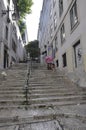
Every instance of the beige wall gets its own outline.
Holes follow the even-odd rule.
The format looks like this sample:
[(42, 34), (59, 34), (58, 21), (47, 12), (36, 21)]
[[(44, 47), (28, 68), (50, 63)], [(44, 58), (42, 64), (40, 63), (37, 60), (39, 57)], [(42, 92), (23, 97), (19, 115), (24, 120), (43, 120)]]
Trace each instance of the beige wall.
[(86, 53), (83, 57), (84, 61), (84, 69), (86, 73)]

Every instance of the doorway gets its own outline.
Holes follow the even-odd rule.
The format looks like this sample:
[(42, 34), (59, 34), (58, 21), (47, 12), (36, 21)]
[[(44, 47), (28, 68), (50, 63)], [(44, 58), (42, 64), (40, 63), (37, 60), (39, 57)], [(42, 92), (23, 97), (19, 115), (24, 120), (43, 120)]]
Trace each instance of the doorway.
[(4, 68), (8, 68), (9, 64), (9, 57), (7, 51), (7, 49), (4, 49)]

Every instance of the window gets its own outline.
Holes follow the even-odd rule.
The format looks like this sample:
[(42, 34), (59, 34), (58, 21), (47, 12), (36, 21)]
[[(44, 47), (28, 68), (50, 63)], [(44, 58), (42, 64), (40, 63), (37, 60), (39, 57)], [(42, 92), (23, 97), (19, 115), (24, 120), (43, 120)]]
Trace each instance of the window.
[(52, 16), (52, 5), (50, 8), (50, 19)]
[(65, 29), (64, 24), (63, 24), (60, 31), (61, 38), (61, 42), (62, 44), (65, 40)]
[(66, 53), (65, 52), (62, 56), (63, 60), (63, 67), (66, 67), (67, 65), (66, 57)]
[(59, 67), (59, 63), (57, 59), (56, 62), (56, 66)]
[(71, 29), (73, 29), (73, 28), (76, 24), (78, 21), (77, 8), (77, 6), (76, 1), (75, 1), (70, 11), (70, 17)]
[(8, 0), (9, 5), (10, 4), (10, 0)]
[(22, 39), (25, 44), (26, 42), (26, 40), (25, 33), (22, 34)]
[(8, 27), (6, 25), (6, 34), (5, 37), (6, 35), (6, 40), (8, 40)]
[(55, 38), (55, 51), (59, 50), (58, 49), (58, 46), (57, 35)]
[(56, 13), (55, 11), (54, 18), (54, 31), (56, 29), (57, 25), (57, 18)]
[(59, 16), (61, 16), (63, 12), (63, 0), (59, 0)]
[(52, 38), (53, 29), (53, 25), (51, 23), (50, 30), (50, 37)]
[(12, 40), (12, 48), (15, 53), (16, 51), (17, 47), (13, 39)]
[(56, 4), (56, 0), (53, 0), (53, 9), (55, 5)]

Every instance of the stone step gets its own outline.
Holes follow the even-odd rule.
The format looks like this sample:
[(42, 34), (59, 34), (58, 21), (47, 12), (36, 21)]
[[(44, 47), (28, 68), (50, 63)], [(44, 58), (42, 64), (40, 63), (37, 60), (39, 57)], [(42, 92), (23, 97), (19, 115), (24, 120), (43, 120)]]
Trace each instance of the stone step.
[(25, 80), (24, 82), (20, 82), (16, 81), (18, 82), (3, 82), (0, 86), (0, 87), (4, 87), (5, 85), (5, 87), (18, 86), (18, 85), (23, 87), (25, 83)]
[[(49, 130), (47, 129), (52, 130), (64, 130), (62, 129), (66, 130), (70, 130), (68, 129), (64, 129), (66, 128), (62, 127), (64, 125), (60, 123), (62, 122), (57, 119), (60, 118), (60, 119), (65, 118), (67, 120), (68, 120), (67, 118), (68, 116), (70, 120), (72, 116), (73, 119), (75, 119), (73, 115), (63, 114), (61, 113), (57, 114), (51, 113), (53, 114), (40, 115), (32, 117), (23, 118), (15, 117), (9, 117), (8, 120), (8, 122), (6, 118), (3, 118), (2, 122), (0, 126), (2, 129), (2, 130), (39, 130), (39, 128), (42, 130)], [(84, 124), (82, 123), (77, 119), (76, 118), (77, 122), (75, 129), (73, 126), (73, 125), (71, 125), (71, 130), (72, 130), (72, 128), (77, 130), (78, 130), (79, 127), (80, 129), (81, 130), (85, 130), (86, 126), (85, 127), (85, 122)], [(4, 119), (6, 123), (3, 122)], [(74, 121), (74, 126), (75, 126), (75, 122)], [(7, 125), (7, 129), (5, 129), (6, 127)], [(73, 120), (71, 123), (72, 124)], [(3, 128), (4, 126), (4, 129)]]
[[(37, 105), (37, 107), (39, 103), (41, 105), (44, 104), (55, 104), (55, 105), (57, 104), (60, 105), (58, 104), (62, 105), (63, 103), (63, 106), (65, 102), (65, 104), (69, 104), (70, 102), (70, 105), (72, 101), (73, 105), (75, 103), (80, 103), (85, 102), (86, 104), (86, 96), (73, 96), (69, 97), (59, 97), (55, 98), (57, 97), (53, 98), (49, 98), (48, 99), (46, 98), (45, 98), (41, 99), (43, 98), (35, 99), (28, 99), (28, 104), (30, 104), (30, 106), (33, 105)], [(9, 105), (20, 105), (24, 104), (25, 100), (26, 99), (12, 99), (14, 100), (10, 99), (12, 100), (8, 99), (10, 100), (6, 99), (4, 100), (0, 100), (0, 106), (5, 105), (7, 105), (9, 109)]]
[(0, 101), (0, 106), (4, 105), (3, 106), (5, 105), (6, 107), (6, 104), (9, 109), (9, 105), (23, 105), (25, 101), (25, 99), (10, 99), (12, 100), (8, 99), (4, 99), (6, 100), (3, 99), (1, 100)]
[[(44, 122), (49, 121), (53, 120), (51, 119), (56, 119), (56, 116), (55, 114), (56, 114), (61, 118), (57, 118), (57, 120), (64, 118), (61, 113), (54, 113), (57, 112), (53, 110), (56, 110), (52, 108), (56, 107), (59, 108), (62, 106), (68, 106), (73, 105), (77, 106), (82, 104), (86, 104), (86, 89), (83, 89), (79, 88), (69, 81), (61, 71), (53, 72), (48, 70), (42, 66), (38, 66), (38, 64), (34, 64), (33, 67), (30, 78), (29, 83), (28, 103), (27, 108), (28, 106), (28, 111), (25, 110), (26, 104), (26, 102), (24, 90), (25, 81), (27, 70), (27, 66), (28, 65), (24, 64), (17, 65), (19, 64), (15, 65), (10, 69), (12, 70), (6, 70), (7, 76), (5, 80), (1, 83), (0, 88), (0, 107), (1, 113), (3, 109), (4, 110), (10, 111), (10, 114), (6, 114), (9, 116), (5, 117), (7, 116), (3, 113), (3, 115), (1, 114), (3, 116), (0, 116), (0, 129), (3, 130), (28, 130), (32, 128), (32, 130), (40, 130), (36, 127), (40, 121), (42, 125), (44, 120)], [(48, 130), (62, 130), (59, 125), (59, 127), (47, 127), (51, 129)], [(29, 112), (30, 113), (30, 115), (32, 116), (26, 117), (28, 118), (24, 117), (24, 109), (27, 116)], [(38, 107), (40, 110), (43, 109), (43, 112), (37, 115)], [(46, 112), (45, 113), (45, 108), (46, 108), (51, 111)], [(32, 107), (34, 109), (33, 114), (31, 113), (30, 112), (32, 111)], [(11, 111), (14, 112), (12, 116), (11, 114)], [(53, 126), (52, 123), (53, 122), (50, 122), (51, 126)], [(35, 123), (37, 123), (35, 125), (31, 125)], [(16, 114), (20, 114), (20, 116), (19, 116)], [(5, 128), (6, 124), (8, 126)], [(21, 112), (20, 110), (22, 110), (22, 114)], [(45, 126), (48, 126), (48, 122), (47, 125)], [(37, 112), (36, 110), (37, 107)], [(44, 129), (47, 130), (49, 129)], [(29, 124), (30, 122), (30, 126)]]
[[(54, 119), (55, 115), (54, 114), (52, 115), (42, 115), (31, 117), (24, 118), (14, 117), (8, 117), (8, 121), (7, 118), (4, 118), (0, 120), (1, 121), (0, 126), (1, 127), (6, 127), (7, 126), (13, 128), (12, 126), (17, 125), (18, 125), (20, 126), (15, 129), (20, 130), (27, 130), (23, 128), (25, 128), (25, 125), (23, 124), (28, 124), (26, 126), (30, 125), (35, 123), (36, 126), (38, 123), (49, 122), (50, 122), (51, 125), (53, 125), (55, 126), (52, 126), (52, 128), (55, 128), (55, 129), (52, 130), (56, 130), (56, 128), (55, 125), (58, 123), (54, 123), (56, 122)], [(61, 130), (59, 124), (59, 122), (58, 125), (57, 125), (59, 129), (60, 130)], [(33, 129), (34, 128), (30, 129), (33, 130)], [(5, 124), (4, 122), (5, 120)], [(29, 126), (28, 128), (30, 128)], [(40, 126), (39, 128), (41, 128)], [(13, 130), (15, 130), (14, 128)], [(53, 121), (53, 124), (52, 123)]]
[(10, 90), (14, 90), (12, 91), (16, 90), (19, 91), (23, 89), (25, 87), (21, 86), (22, 87), (16, 86), (11, 86), (7, 87), (9, 86), (2, 87), (4, 86), (0, 87), (0, 91), (4, 90), (2, 91), (6, 90), (7, 91)]
[(49, 98), (45, 97), (45, 99), (43, 96), (43, 98), (29, 99), (29, 103), (31, 104), (35, 104), (38, 103), (36, 104), (41, 103), (53, 102), (57, 102), (70, 101), (79, 101), (86, 100), (86, 95), (84, 96), (85, 95), (81, 96), (80, 95), (78, 96), (69, 96), (57, 97), (59, 96), (55, 97), (47, 97)]
[[(59, 93), (64, 93), (64, 94), (69, 92), (69, 91), (77, 93), (81, 91), (80, 90), (74, 89), (70, 89), (62, 88), (64, 89), (60, 88), (54, 88), (44, 89), (40, 88), (42, 89), (36, 89), (28, 88), (29, 93), (31, 93), (38, 94), (36, 93), (40, 94), (44, 93), (44, 94), (48, 93), (46, 94), (51, 93), (56, 93), (57, 91), (57, 95)], [(0, 90), (0, 94), (6, 94), (6, 93), (8, 94), (13, 93), (18, 93), (16, 94), (21, 93), (25, 92), (24, 91), (23, 87), (24, 88), (23, 86), (22, 89), (18, 88), (14, 88), (10, 89), (12, 88), (9, 89), (9, 86), (8, 88), (4, 88)], [(80, 92), (84, 92), (86, 91), (82, 91)]]
[(47, 89), (45, 90), (52, 89), (65, 90), (74, 90), (72, 89), (76, 90), (81, 91), (86, 91), (86, 89), (83, 90), (82, 88), (72, 87), (65, 86), (59, 85), (41, 85), (37, 86), (37, 85), (32, 86), (34, 85), (30, 85), (28, 86), (29, 90), (42, 90), (43, 88), (43, 90)]
[(7, 90), (4, 91), (0, 91), (0, 95), (3, 94), (23, 94), (25, 92), (23, 90), (17, 91), (18, 90), (14, 91), (16, 90), (12, 91), (13, 90), (5, 91)]
[(14, 95), (10, 94), (12, 95), (2, 95), (4, 96), (0, 95), (0, 102), (2, 100), (6, 100), (4, 101), (9, 100), (11, 99), (12, 100), (16, 99), (14, 100), (21, 100), (19, 99), (24, 100), (25, 99), (25, 95), (17, 95), (19, 94)]
[(48, 86), (52, 86), (56, 87), (54, 86), (60, 87), (58, 86), (65, 87), (69, 87), (70, 88), (71, 87), (72, 89), (72, 85), (70, 86), (71, 85), (68, 86), (67, 84), (67, 86), (63, 83), (58, 83), (60, 82), (57, 83), (53, 81), (54, 82), (44, 82), (38, 81), (40, 82), (36, 81), (38, 82), (33, 82), (29, 81), (29, 86), (33, 86), (31, 87), (35, 86), (33, 87), (40, 86), (42, 87), (43, 85), (44, 87)]
[(58, 93), (62, 93), (60, 92), (64, 93), (68, 93), (69, 91), (74, 92), (80, 92), (77, 90), (73, 90), (75, 89), (70, 90), (64, 89), (60, 89), (60, 91), (57, 87), (57, 89), (49, 89), (46, 91), (45, 89), (43, 90), (44, 89), (40, 90), (29, 90), (29, 93), (34, 94), (38, 94), (36, 93), (40, 94), (38, 93), (43, 94), (41, 93), (47, 94), (52, 92), (53, 93), (57, 92)]
[[(33, 83), (30, 82), (29, 84), (29, 88), (38, 88), (36, 89), (44, 88), (45, 89), (51, 87), (49, 88), (53, 87), (52, 88), (56, 87), (60, 88), (64, 88), (66, 87), (62, 84), (53, 84), (41, 83), (35, 83), (37, 84)], [(70, 88), (68, 86), (65, 88)]]
[(18, 80), (23, 81), (25, 76), (20, 77), (18, 76), (15, 77), (11, 76), (12, 77), (9, 76), (7, 77), (6, 78), (7, 81), (11, 81), (12, 80), (13, 81)]
[[(61, 97), (62, 99), (63, 95), (65, 97), (71, 97), (69, 98), (74, 97), (78, 96), (76, 97), (85, 96), (86, 94), (86, 92), (81, 92), (77, 93), (71, 92), (73, 93), (58, 93), (54, 92), (56, 93), (42, 94), (29, 94), (28, 92), (28, 98), (31, 99), (38, 99), (38, 100), (42, 98), (45, 98), (43, 99), (48, 98), (48, 100), (51, 96), (52, 100), (55, 96), (55, 98), (58, 97), (56, 98)], [(25, 98), (25, 94), (23, 93), (18, 93), (20, 94), (16, 93), (8, 93), (10, 94), (6, 93), (5, 94), (1, 94), (0, 97), (0, 101), (2, 99), (6, 100), (4, 99), (24, 99)]]
[[(30, 94), (28, 93), (29, 98), (32, 97), (34, 99), (35, 98), (39, 100), (40, 99), (42, 99), (40, 98), (44, 99), (48, 97), (48, 100), (50, 96), (52, 100), (54, 97), (57, 98), (69, 98), (67, 97), (71, 98), (72, 96), (72, 98), (76, 97), (80, 96), (78, 97), (86, 96), (86, 93), (83, 93), (79, 94), (81, 93), (75, 94), (71, 93), (73, 94), (69, 93), (63, 93), (62, 95), (62, 92), (60, 96), (60, 93), (54, 93), (56, 94), (50, 93), (48, 94), (50, 95), (44, 94)], [(0, 97), (6, 97), (4, 96), (9, 97), (13, 96), (12, 97), (14, 96), (15, 97), (23, 97), (24, 95), (24, 93), (16, 94), (18, 93), (12, 93), (14, 94), (10, 93), (9, 95), (5, 93), (5, 95), (0, 95)], [(39, 96), (40, 96), (40, 97), (39, 98)], [(42, 97), (43, 97), (43, 98), (42, 98)]]
[[(35, 130), (39, 130), (39, 128), (41, 128), (40, 125), (39, 126), (38, 129), (36, 129), (37, 127), (36, 126), (41, 123), (45, 126), (45, 124), (43, 124), (43, 122), (45, 123), (46, 122), (47, 123), (47, 122), (50, 122), (51, 125), (51, 128), (50, 127), (48, 127), (48, 124), (46, 125), (46, 127), (42, 127), (42, 128), (49, 128), (49, 130), (57, 130), (58, 127), (58, 130), (64, 130), (59, 128), (63, 128), (63, 127), (61, 127), (61, 124), (60, 121), (58, 122), (58, 120), (59, 118), (62, 119), (62, 118), (65, 118), (67, 120), (68, 118), (73, 118), (74, 119), (76, 118), (77, 119), (75, 114), (71, 114), (71, 113), (70, 114), (67, 114), (67, 113), (62, 113), (63, 112), (55, 113), (51, 111), (51, 113), (50, 113), (49, 112), (47, 113), (47, 111), (44, 113), (42, 111), (41, 113), (39, 112), (39, 114), (36, 115), (32, 115), (32, 116), (30, 115), (26, 117), (23, 117), (21, 116), (19, 117), (19, 116), (8, 116), (8, 117), (2, 117), (2, 118), (0, 118), (0, 128), (6, 127), (6, 126), (11, 127), (11, 126), (17, 126), (15, 127), (16, 129), (12, 129), (12, 130), (16, 130), (17, 129), (17, 130), (23, 130), (23, 128), (26, 128), (27, 127), (27, 128), (33, 128), (33, 129), (30, 129), (30, 130), (34, 130), (34, 128), (35, 128)], [(84, 122), (86, 117), (83, 118), (82, 116), (78, 116), (78, 115), (76, 116), (81, 119), (82, 122), (84, 120)], [(24, 130), (29, 130), (29, 129), (24, 129)], [(29, 124), (31, 127), (28, 126)], [(35, 127), (34, 127), (34, 124), (35, 124)], [(45, 129), (45, 130), (48, 130), (48, 129)], [(44, 129), (41, 129), (44, 130)], [(81, 123), (80, 124), (81, 125)], [(79, 124), (78, 125), (79, 126)], [(31, 125), (33, 125), (31, 126)], [(18, 126), (20, 126), (18, 127)], [(56, 126), (58, 126), (56, 127)], [(54, 128), (56, 128), (54, 129)], [(3, 130), (5, 130), (3, 129)], [(78, 121), (78, 120), (77, 120)], [(53, 123), (52, 123), (53, 122)], [(75, 123), (74, 123), (75, 124)], [(83, 124), (83, 123), (82, 123)], [(84, 123), (85, 124), (85, 123)], [(33, 127), (32, 126), (33, 126)], [(80, 127), (79, 127), (80, 128)], [(18, 128), (18, 129), (17, 128)], [(66, 130), (66, 129), (65, 130)]]
[(82, 104), (86, 104), (86, 100), (82, 101), (84, 100), (77, 101), (75, 100), (73, 101), (69, 101), (57, 102), (58, 101), (54, 102), (50, 102), (44, 103), (30, 104), (29, 102), (29, 108), (40, 108), (51, 107), (55, 107), (58, 106), (56, 107), (65, 106), (76, 105), (80, 104), (78, 105)]
[[(11, 105), (7, 104), (3, 104), (5, 105), (1, 104), (0, 106), (0, 110), (6, 110), (4, 111), (9, 110), (19, 110), (17, 109), (21, 110), (19, 109), (25, 109), (25, 105), (19, 104), (9, 104)], [(4, 114), (3, 113), (3, 115), (4, 115)]]
[(11, 78), (7, 79), (3, 82), (9, 84), (13, 82), (15, 84), (21, 82), (21, 84), (26, 80), (24, 78), (20, 80), (17, 80), (17, 78), (15, 79), (9, 79)]
[(65, 75), (52, 73), (46, 72), (42, 71), (44, 72), (39, 72), (41, 71), (38, 72), (34, 73), (36, 72), (32, 73), (31, 71), (31, 76), (29, 77), (34, 78), (39, 78), (37, 77), (41, 78), (41, 77), (45, 78), (45, 77), (49, 78), (54, 77), (52, 78), (63, 79), (67, 79), (67, 77)]
[(53, 80), (54, 81), (48, 81), (50, 80), (46, 81), (44, 80), (40, 81), (40, 78), (38, 82), (38, 80), (34, 81), (36, 80), (33, 81), (29, 80), (30, 84), (34, 85), (35, 84), (40, 84), (44, 85), (42, 84), (46, 85), (50, 86), (48, 85), (52, 86), (51, 85), (57, 86), (59, 85), (62, 86), (60, 85), (64, 86), (62, 85), (66, 86), (70, 86), (71, 85), (71, 87), (74, 85), (68, 84), (67, 84), (63, 82), (59, 82), (58, 80), (58, 82)]
[(38, 94), (28, 94), (29, 98), (32, 99), (37, 98), (50, 97), (61, 96), (59, 97), (66, 96), (73, 96), (78, 95), (76, 96), (83, 95), (85, 96), (86, 94), (86, 92), (78, 92), (80, 93), (75, 92), (63, 93), (58, 93), (54, 92), (56, 93), (52, 93), (44, 94), (45, 93), (40, 94), (36, 93)]
[(16, 82), (24, 82), (26, 80), (24, 78), (20, 79), (17, 78), (13, 79), (12, 77), (12, 80), (9, 76), (9, 79), (5, 80), (4, 83), (6, 82), (6, 83), (10, 82), (11, 84), (13, 81), (14, 85)]

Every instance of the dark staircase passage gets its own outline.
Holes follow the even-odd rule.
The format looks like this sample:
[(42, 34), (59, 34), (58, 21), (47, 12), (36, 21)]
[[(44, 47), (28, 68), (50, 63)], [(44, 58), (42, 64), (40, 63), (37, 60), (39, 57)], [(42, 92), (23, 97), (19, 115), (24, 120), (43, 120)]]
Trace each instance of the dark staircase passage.
[(0, 72), (0, 125), (0, 130), (72, 130), (80, 128), (80, 130), (86, 130), (86, 88), (84, 88), (77, 86), (69, 80), (67, 76), (63, 75), (65, 74), (59, 70), (54, 71), (48, 70), (47, 71), (46, 66), (43, 66), (38, 63), (33, 63), (30, 77), (29, 81), (28, 92), (28, 96), (27, 103), (28, 101), (27, 105), (25, 101), (25, 96), (24, 89), (27, 71), (27, 64), (21, 63), (22, 64), (17, 64), (12, 67), (12, 68), (5, 71), (5, 73), (8, 75), (4, 76)]

